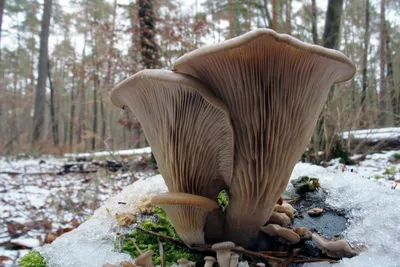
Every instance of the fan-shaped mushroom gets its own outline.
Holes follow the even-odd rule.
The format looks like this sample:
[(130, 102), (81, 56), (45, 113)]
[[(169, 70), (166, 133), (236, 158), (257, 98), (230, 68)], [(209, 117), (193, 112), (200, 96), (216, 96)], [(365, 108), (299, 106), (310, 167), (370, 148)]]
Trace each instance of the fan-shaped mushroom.
[(313, 234), (312, 235), (312, 240), (316, 243), (317, 247), (321, 249), (323, 253), (324, 253), (331, 257), (338, 258), (346, 257), (350, 258), (359, 255), (358, 251), (350, 247), (350, 245), (344, 240), (343, 239), (331, 241), (326, 239), (319, 235), (315, 233)]
[(170, 192), (180, 192), (204, 196), (216, 200), (219, 192), (230, 185), (232, 175), (233, 149), (233, 134), (226, 105), (217, 98), (199, 81), (193, 77), (164, 70), (143, 70), (118, 84), (112, 91), (111, 99), (114, 104), (120, 107), (129, 107), (138, 119), (151, 146), (160, 171)]
[(268, 221), (268, 223), (273, 224), (277, 224), (282, 226), (286, 226), (290, 224), (291, 223), (291, 219), (284, 213), (277, 212), (273, 211)]
[(261, 232), (262, 231), (270, 236), (276, 236), (281, 238), (281, 240), (287, 243), (294, 244), (299, 242), (300, 240), (300, 236), (292, 230), (287, 228), (281, 227), (280, 225), (274, 224), (269, 224), (266, 226), (261, 228)]
[(235, 138), (235, 150), (234, 169), (230, 192), (230, 201), (227, 210), (227, 226), (229, 234), (228, 239), (247, 247), (255, 241), (260, 227), (267, 222), (279, 197), (285, 189), (294, 166), (305, 149), (313, 131), (331, 86), (351, 79), (355, 73), (355, 65), (341, 52), (314, 45), (307, 44), (287, 35), (282, 35), (267, 29), (258, 29), (219, 44), (202, 47), (179, 58), (174, 65), (174, 71), (191, 75), (203, 81), (210, 90), (227, 105), (232, 119)]
[(213, 267), (213, 265), (216, 261), (217, 260), (213, 257), (211, 256), (208, 256), (204, 257), (205, 264), (204, 267)]
[(172, 223), (180, 238), (188, 245), (201, 244), (205, 244), (204, 235), (204, 227), (208, 214), (213, 210), (218, 209), (218, 203), (207, 198), (195, 195), (183, 193), (163, 193), (152, 198), (152, 203), (156, 205), (160, 205), (165, 211)]
[(189, 260), (185, 259), (186, 258), (182, 258), (177, 260), (178, 264), (178, 267), (186, 267), (190, 266), (187, 264), (189, 264)]

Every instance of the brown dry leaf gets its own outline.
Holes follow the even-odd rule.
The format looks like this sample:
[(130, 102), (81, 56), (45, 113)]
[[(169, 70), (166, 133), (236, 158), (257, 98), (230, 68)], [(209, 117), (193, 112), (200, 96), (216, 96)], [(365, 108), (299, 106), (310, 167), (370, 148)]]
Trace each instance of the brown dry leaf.
[(75, 217), (71, 222), (74, 228), (76, 228), (81, 224), (79, 222)]
[(45, 243), (49, 243), (49, 244), (53, 242), (59, 235), (56, 233), (51, 233), (47, 235), (46, 238)]
[(395, 183), (400, 183), (400, 179), (396, 179), (398, 180), (395, 180)]
[(152, 214), (153, 212), (152, 207), (151, 200), (147, 200), (145, 201), (140, 204), (139, 203), (138, 209), (140, 213), (145, 215)]
[(117, 220), (118, 225), (123, 226), (125, 227), (130, 225), (131, 224), (136, 222), (137, 220), (135, 214), (131, 213), (116, 213), (115, 216), (116, 222)]
[(0, 263), (4, 262), (5, 261), (11, 260), (12, 259), (6, 256), (0, 256)]

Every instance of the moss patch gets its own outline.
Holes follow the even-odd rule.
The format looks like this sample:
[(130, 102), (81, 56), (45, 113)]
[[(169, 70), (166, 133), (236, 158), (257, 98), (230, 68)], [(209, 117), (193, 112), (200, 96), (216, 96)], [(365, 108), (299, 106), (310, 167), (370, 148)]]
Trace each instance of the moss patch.
[(46, 267), (46, 264), (44, 259), (40, 254), (38, 251), (30, 251), (29, 253), (20, 259), (19, 264), (20, 267)]
[[(139, 255), (132, 241), (134, 241), (143, 253), (148, 250), (153, 250), (154, 252), (153, 261), (154, 265), (160, 265), (161, 261), (158, 246), (158, 238), (154, 236), (147, 234), (137, 230), (134, 230), (124, 241), (122, 252), (126, 252), (130, 254), (132, 258), (137, 258)], [(165, 213), (160, 207), (157, 206), (153, 208), (154, 214), (154, 218), (150, 219), (146, 219), (141, 222), (140, 227), (146, 230), (151, 231), (177, 239), (180, 239), (174, 228), (167, 217)], [(187, 248), (177, 245), (170, 241), (164, 240), (159, 240), (162, 242), (164, 251), (164, 258), (165, 266), (170, 266), (176, 263), (178, 259), (185, 258), (194, 262), (202, 261), (202, 256), (199, 254), (195, 254)]]

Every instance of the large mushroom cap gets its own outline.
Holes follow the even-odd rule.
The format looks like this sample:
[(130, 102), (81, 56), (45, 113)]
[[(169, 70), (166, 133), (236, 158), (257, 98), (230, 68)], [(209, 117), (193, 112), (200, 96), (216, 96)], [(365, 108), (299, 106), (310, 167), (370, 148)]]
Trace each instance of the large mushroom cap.
[(114, 104), (120, 107), (129, 107), (133, 112), (140, 122), (154, 154), (161, 172), (170, 192), (182, 192), (199, 195), (215, 199), (222, 189), (230, 185), (232, 174), (233, 150), (233, 134), (226, 105), (218, 99), (198, 80), (186, 75), (164, 70), (144, 70), (121, 82), (112, 90), (111, 99)]
[(209, 212), (219, 207), (216, 202), (207, 198), (195, 195), (183, 193), (165, 193), (152, 197), (152, 204), (161, 206), (165, 211), (175, 228), (180, 238), (188, 245), (203, 244), (205, 243), (204, 234), (204, 226)]
[(233, 177), (230, 189), (231, 198), (227, 211), (228, 238), (238, 244), (247, 247), (256, 240), (258, 230), (268, 219), (273, 210), (275, 204), (286, 187), (294, 166), (304, 151), (313, 131), (331, 85), (351, 79), (355, 73), (355, 65), (341, 52), (302, 42), (290, 36), (278, 34), (271, 30), (259, 29), (221, 43), (200, 48), (181, 57), (173, 64), (176, 72), (188, 74), (203, 81), (210, 90), (228, 106), (234, 130), (235, 140), (235, 153)]

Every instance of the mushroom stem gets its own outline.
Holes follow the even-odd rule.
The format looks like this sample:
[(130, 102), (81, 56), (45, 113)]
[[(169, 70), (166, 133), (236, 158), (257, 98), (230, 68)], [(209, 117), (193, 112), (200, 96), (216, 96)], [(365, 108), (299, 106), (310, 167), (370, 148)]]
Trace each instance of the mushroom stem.
[(235, 244), (231, 242), (227, 241), (228, 242), (217, 243), (213, 245), (211, 249), (215, 251), (217, 255), (217, 260), (220, 267), (230, 267), (231, 253), (231, 249), (235, 247)]
[(204, 256), (205, 263), (204, 267), (213, 267), (214, 262), (216, 262), (216, 259), (214, 257), (210, 256), (206, 256), (205, 258)]

